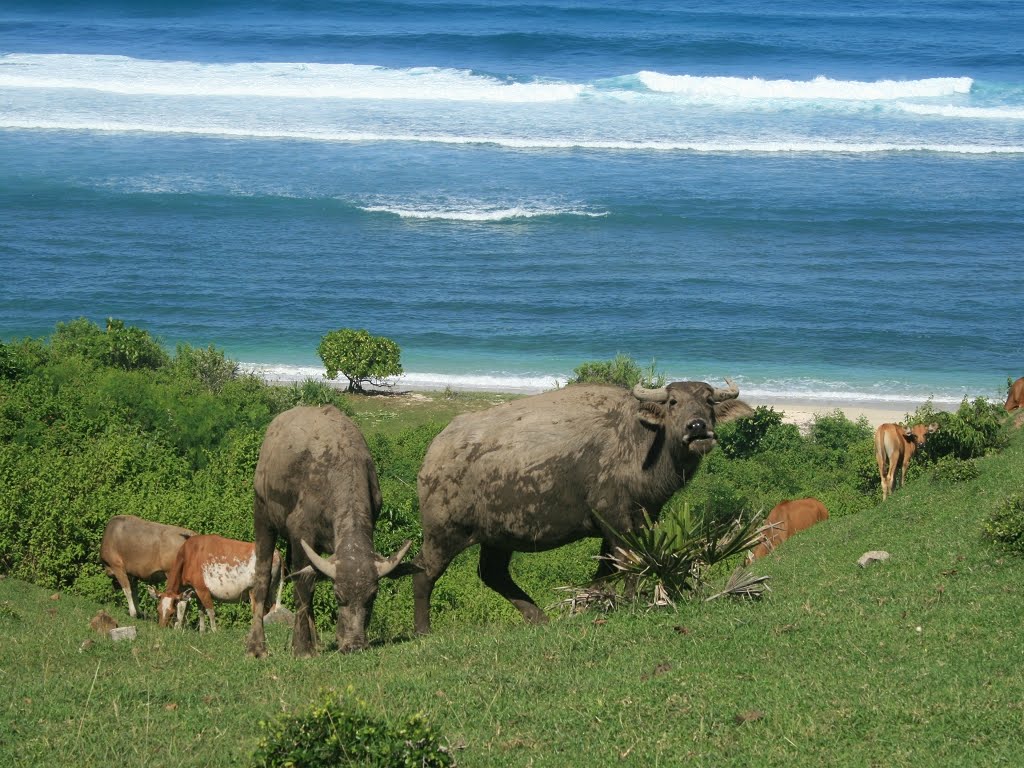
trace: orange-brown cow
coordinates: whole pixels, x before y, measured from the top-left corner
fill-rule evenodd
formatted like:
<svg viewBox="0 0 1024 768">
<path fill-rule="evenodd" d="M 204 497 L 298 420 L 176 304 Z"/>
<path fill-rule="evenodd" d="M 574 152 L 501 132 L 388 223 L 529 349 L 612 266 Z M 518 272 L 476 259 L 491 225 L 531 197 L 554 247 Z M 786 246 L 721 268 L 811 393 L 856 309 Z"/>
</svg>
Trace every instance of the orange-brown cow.
<svg viewBox="0 0 1024 768">
<path fill-rule="evenodd" d="M 908 465 L 916 450 L 925 444 L 928 437 L 940 428 L 936 423 L 906 427 L 898 424 L 886 423 L 880 425 L 876 430 L 874 439 L 876 458 L 881 480 L 884 501 L 894 489 L 895 476 L 897 465 L 901 469 L 900 486 L 904 484 Z"/>
<path fill-rule="evenodd" d="M 792 500 L 785 500 L 774 507 L 767 517 L 762 529 L 763 535 L 762 541 L 748 555 L 747 562 L 763 557 L 773 551 L 779 544 L 798 532 L 829 518 L 828 510 L 818 498 L 809 497 Z"/>
<path fill-rule="evenodd" d="M 1016 380 L 1009 388 L 1007 399 L 1004 405 L 1005 410 L 1009 412 L 1019 408 L 1024 407 L 1024 376 Z"/>
<path fill-rule="evenodd" d="M 238 602 L 246 598 L 252 603 L 255 578 L 255 544 L 230 539 L 215 535 L 197 535 L 188 539 L 179 550 L 173 567 L 168 573 L 166 589 L 159 597 L 159 626 L 167 626 L 179 603 L 190 600 L 185 587 L 191 587 L 201 604 L 199 615 L 200 631 L 205 631 L 203 611 L 209 618 L 211 631 L 216 631 L 214 599 L 223 602 Z M 281 557 L 275 549 L 272 556 L 271 582 L 277 589 L 276 607 L 280 605 L 281 589 Z M 184 611 L 179 613 L 179 624 Z"/>
</svg>

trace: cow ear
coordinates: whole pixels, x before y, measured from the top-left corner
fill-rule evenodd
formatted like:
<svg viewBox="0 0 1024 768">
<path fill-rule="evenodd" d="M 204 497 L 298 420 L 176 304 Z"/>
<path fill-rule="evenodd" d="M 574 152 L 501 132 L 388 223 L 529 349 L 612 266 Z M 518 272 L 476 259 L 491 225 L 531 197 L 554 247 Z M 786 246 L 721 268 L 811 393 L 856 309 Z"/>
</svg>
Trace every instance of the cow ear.
<svg viewBox="0 0 1024 768">
<path fill-rule="evenodd" d="M 159 601 L 159 594 L 156 590 L 152 585 L 147 585 L 147 592 L 155 601 Z"/>
<path fill-rule="evenodd" d="M 651 402 L 641 402 L 638 411 L 638 417 L 641 423 L 652 428 L 660 428 L 664 425 L 665 417 L 665 410 L 661 405 Z"/>
</svg>

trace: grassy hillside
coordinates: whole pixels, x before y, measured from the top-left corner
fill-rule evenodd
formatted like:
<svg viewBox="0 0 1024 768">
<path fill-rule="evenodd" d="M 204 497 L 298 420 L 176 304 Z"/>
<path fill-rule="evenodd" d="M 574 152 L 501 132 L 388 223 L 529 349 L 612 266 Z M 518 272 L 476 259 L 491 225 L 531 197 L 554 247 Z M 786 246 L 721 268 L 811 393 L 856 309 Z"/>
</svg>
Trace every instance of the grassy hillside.
<svg viewBox="0 0 1024 768">
<path fill-rule="evenodd" d="M 1024 637 L 1020 631 L 1024 560 L 999 549 L 981 537 L 983 521 L 1007 496 L 1024 491 L 1024 432 L 1018 430 L 1005 451 L 977 460 L 978 476 L 959 483 L 922 471 L 885 504 L 833 519 L 798 536 L 755 567 L 771 576 L 772 594 L 760 603 L 717 601 L 666 609 L 555 617 L 547 627 L 524 627 L 511 612 L 450 613 L 431 637 L 405 640 L 377 631 L 389 640 L 357 655 L 324 654 L 314 660 L 292 660 L 287 628 L 269 627 L 270 658 L 260 663 L 243 656 L 244 626 L 228 626 L 216 635 L 164 631 L 140 619 L 135 642 L 114 643 L 91 632 L 87 622 L 102 606 L 128 624 L 121 602 L 103 605 L 7 577 L 0 583 L 0 765 L 246 766 L 258 741 L 260 721 L 305 708 L 348 689 L 377 713 L 396 716 L 422 712 L 455 749 L 460 766 L 769 765 L 1024 765 Z M 519 556 L 515 566 L 538 583 L 547 563 L 577 558 L 581 571 L 589 571 L 587 544 L 558 554 Z M 482 586 L 449 573 L 440 581 L 466 591 L 465 604 L 495 600 Z M 872 548 L 890 551 L 891 561 L 861 570 L 855 560 Z M 408 603 L 407 582 L 386 600 Z"/>
</svg>

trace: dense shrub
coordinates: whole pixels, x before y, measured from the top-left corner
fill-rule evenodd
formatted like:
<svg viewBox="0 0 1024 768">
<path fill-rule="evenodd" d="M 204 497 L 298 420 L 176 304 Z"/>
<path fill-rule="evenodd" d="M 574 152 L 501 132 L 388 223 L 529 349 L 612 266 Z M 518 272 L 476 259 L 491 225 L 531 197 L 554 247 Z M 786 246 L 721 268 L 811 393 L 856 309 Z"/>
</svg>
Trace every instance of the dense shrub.
<svg viewBox="0 0 1024 768">
<path fill-rule="evenodd" d="M 850 420 L 842 411 L 838 409 L 828 414 L 820 414 L 816 415 L 810 429 L 810 438 L 813 443 L 825 450 L 841 453 L 847 451 L 850 447 L 859 442 L 869 441 L 873 440 L 873 431 L 866 417 L 862 416 L 855 422 Z"/>
<path fill-rule="evenodd" d="M 143 368 L 153 370 L 167 364 L 170 358 L 157 341 L 145 330 L 132 326 L 126 326 L 121 319 L 107 318 L 105 331 L 85 317 L 66 323 L 58 323 L 50 345 L 53 353 L 59 357 L 78 356 L 95 364 L 114 366 L 127 370 Z"/>
<path fill-rule="evenodd" d="M 403 719 L 386 719 L 370 712 L 366 705 L 348 696 L 339 700 L 334 696 L 302 713 L 285 715 L 273 722 L 261 722 L 263 733 L 257 747 L 253 764 L 257 768 L 322 768 L 326 766 L 355 766 L 373 768 L 439 768 L 456 765 L 447 747 L 442 746 L 432 728 L 422 716 L 416 715 Z"/>
<path fill-rule="evenodd" d="M 984 525 L 984 533 L 992 540 L 1019 554 L 1024 554 L 1024 495 L 1014 495 L 1004 499 L 1000 505 L 990 515 Z"/>
<path fill-rule="evenodd" d="M 574 375 L 568 379 L 567 384 L 587 383 L 594 384 L 608 384 L 630 389 L 638 384 L 650 388 L 665 386 L 665 375 L 655 372 L 655 361 L 651 361 L 649 368 L 643 369 L 628 355 L 620 354 L 611 360 L 586 362 L 574 368 Z"/>
<path fill-rule="evenodd" d="M 783 414 L 769 407 L 758 406 L 751 415 L 731 422 L 717 425 L 715 431 L 721 451 L 729 458 L 748 458 L 768 447 L 761 444 L 767 440 L 777 439 L 784 443 L 794 444 L 790 439 L 791 435 L 786 435 L 782 422 Z M 775 433 L 770 439 L 769 435 L 774 429 Z"/>
<path fill-rule="evenodd" d="M 919 407 L 909 421 L 910 424 L 939 424 L 940 430 L 930 436 L 915 461 L 934 461 L 940 457 L 949 456 L 960 459 L 968 459 L 983 456 L 990 451 L 1000 449 L 1005 446 L 1008 438 L 1004 422 L 1005 412 L 1000 404 L 991 403 L 985 398 L 977 398 L 971 402 L 965 397 L 957 411 L 950 413 L 936 410 L 930 401 Z"/>
<path fill-rule="evenodd" d="M 937 460 L 931 470 L 931 476 L 934 481 L 942 483 L 957 483 L 966 482 L 977 478 L 981 472 L 975 459 L 959 459 L 953 456 L 943 456 Z"/>
<path fill-rule="evenodd" d="M 364 329 L 346 329 L 330 331 L 322 337 L 317 349 L 318 354 L 325 365 L 327 378 L 334 379 L 341 373 L 349 380 L 349 391 L 363 392 L 363 385 L 367 382 L 375 386 L 386 386 L 388 377 L 401 375 L 403 371 L 400 361 L 400 349 L 394 341 L 385 337 L 374 336 Z"/>
<path fill-rule="evenodd" d="M 239 363 L 227 358 L 222 350 L 215 349 L 212 344 L 206 348 L 194 348 L 187 344 L 179 344 L 176 349 L 173 365 L 178 376 L 193 380 L 211 392 L 220 392 L 228 382 L 236 378 L 239 372 Z"/>
</svg>

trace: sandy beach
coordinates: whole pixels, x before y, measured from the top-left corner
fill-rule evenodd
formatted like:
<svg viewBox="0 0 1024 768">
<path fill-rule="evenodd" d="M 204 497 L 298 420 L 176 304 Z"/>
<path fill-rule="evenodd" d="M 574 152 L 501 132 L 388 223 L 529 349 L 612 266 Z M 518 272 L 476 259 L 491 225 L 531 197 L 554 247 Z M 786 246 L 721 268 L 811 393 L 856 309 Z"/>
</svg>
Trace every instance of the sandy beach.
<svg viewBox="0 0 1024 768">
<path fill-rule="evenodd" d="M 768 401 L 755 398 L 742 398 L 752 406 L 768 406 L 784 414 L 783 422 L 797 425 L 803 433 L 809 429 L 817 415 L 829 414 L 839 409 L 851 420 L 855 421 L 863 416 L 873 428 L 883 423 L 903 423 L 908 414 L 912 414 L 925 401 L 913 402 L 866 401 L 862 402 L 831 402 L 782 399 L 778 398 Z M 943 404 L 933 404 L 937 410 L 952 410 L 956 407 Z"/>
</svg>

